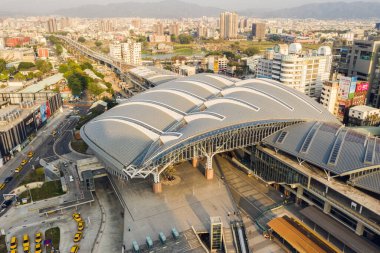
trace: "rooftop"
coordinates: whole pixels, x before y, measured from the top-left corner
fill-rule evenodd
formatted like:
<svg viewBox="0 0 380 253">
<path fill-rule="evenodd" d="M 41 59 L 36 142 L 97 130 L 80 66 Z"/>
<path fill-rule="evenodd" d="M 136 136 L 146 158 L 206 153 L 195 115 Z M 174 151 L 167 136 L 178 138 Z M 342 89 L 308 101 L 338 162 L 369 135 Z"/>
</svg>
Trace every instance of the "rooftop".
<svg viewBox="0 0 380 253">
<path fill-rule="evenodd" d="M 64 78 L 62 73 L 58 73 L 45 79 L 35 84 L 33 84 L 17 92 L 20 93 L 35 93 L 43 90 L 47 87 L 57 83 L 58 82 Z"/>
<path fill-rule="evenodd" d="M 352 108 L 351 106 L 350 111 L 353 110 L 361 112 L 365 112 L 376 111 L 380 110 L 380 109 L 364 105 L 358 105 L 353 107 Z"/>
</svg>

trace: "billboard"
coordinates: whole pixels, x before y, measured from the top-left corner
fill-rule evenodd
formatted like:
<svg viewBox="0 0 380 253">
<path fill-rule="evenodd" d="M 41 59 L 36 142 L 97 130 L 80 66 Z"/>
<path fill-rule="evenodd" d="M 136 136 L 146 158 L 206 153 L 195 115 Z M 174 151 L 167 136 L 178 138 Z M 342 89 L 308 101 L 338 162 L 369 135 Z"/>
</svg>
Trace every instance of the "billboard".
<svg viewBox="0 0 380 253">
<path fill-rule="evenodd" d="M 359 81 L 361 82 L 357 82 L 356 88 L 356 92 L 360 92 L 367 91 L 369 88 L 369 83 L 366 81 Z"/>
<path fill-rule="evenodd" d="M 340 77 L 339 84 L 339 92 L 342 99 L 348 99 L 349 94 L 350 90 L 351 82 L 351 77 Z"/>
<path fill-rule="evenodd" d="M 351 99 L 354 98 L 355 94 L 357 81 L 357 77 L 352 77 L 351 80 L 350 88 L 349 89 L 349 93 L 348 97 Z"/>
<path fill-rule="evenodd" d="M 47 120 L 46 109 L 46 104 L 42 104 L 40 107 L 41 122 L 43 123 L 44 122 Z"/>
</svg>

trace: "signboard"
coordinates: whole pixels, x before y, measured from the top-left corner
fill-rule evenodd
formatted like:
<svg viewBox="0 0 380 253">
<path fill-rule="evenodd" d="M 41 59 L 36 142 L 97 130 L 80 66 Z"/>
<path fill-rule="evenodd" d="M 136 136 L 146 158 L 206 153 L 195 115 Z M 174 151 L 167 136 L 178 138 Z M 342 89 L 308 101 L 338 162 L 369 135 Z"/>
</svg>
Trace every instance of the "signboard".
<svg viewBox="0 0 380 253">
<path fill-rule="evenodd" d="M 218 73 L 219 71 L 219 64 L 217 60 L 215 60 L 214 63 L 214 73 Z"/>
<path fill-rule="evenodd" d="M 348 97 L 350 90 L 351 81 L 351 77 L 340 77 L 339 84 L 339 92 L 342 99 L 348 99 Z"/>
<path fill-rule="evenodd" d="M 354 98 L 355 94 L 357 81 L 357 77 L 353 77 L 352 76 L 351 81 L 349 92 L 349 96 L 347 96 L 351 99 Z"/>
<path fill-rule="evenodd" d="M 356 92 L 360 92 L 367 91 L 369 88 L 369 83 L 366 81 L 359 81 L 361 82 L 357 82 L 356 88 Z"/>
</svg>

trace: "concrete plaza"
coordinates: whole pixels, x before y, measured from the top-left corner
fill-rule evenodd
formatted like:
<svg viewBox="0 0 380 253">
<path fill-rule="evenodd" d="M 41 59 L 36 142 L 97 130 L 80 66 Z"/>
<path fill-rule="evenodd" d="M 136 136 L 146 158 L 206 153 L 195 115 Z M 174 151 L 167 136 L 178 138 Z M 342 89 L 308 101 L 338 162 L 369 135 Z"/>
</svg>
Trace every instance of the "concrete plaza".
<svg viewBox="0 0 380 253">
<path fill-rule="evenodd" d="M 229 228 L 229 219 L 228 212 L 233 213 L 235 209 L 228 192 L 223 182 L 216 177 L 212 180 L 207 180 L 202 172 L 198 169 L 191 166 L 191 164 L 186 162 L 176 166 L 176 174 L 180 179 L 178 183 L 173 185 L 167 185 L 163 184 L 163 192 L 159 194 L 152 193 L 152 179 L 137 179 L 126 182 L 115 180 L 126 205 L 124 217 L 124 244 L 128 250 L 131 246 L 132 241 L 137 241 L 139 245 L 145 244 L 146 236 L 150 236 L 153 241 L 157 241 L 159 232 L 163 232 L 168 238 L 172 228 L 176 228 L 178 232 L 187 231 L 192 226 L 198 231 L 208 231 L 210 223 L 210 216 L 221 216 L 224 228 Z"/>
</svg>

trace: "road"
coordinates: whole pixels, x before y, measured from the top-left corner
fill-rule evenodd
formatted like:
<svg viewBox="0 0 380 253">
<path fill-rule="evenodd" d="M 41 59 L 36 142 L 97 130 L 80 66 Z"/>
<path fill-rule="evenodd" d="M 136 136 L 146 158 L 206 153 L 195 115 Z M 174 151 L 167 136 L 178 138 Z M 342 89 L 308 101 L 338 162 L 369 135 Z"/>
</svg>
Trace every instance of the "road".
<svg viewBox="0 0 380 253">
<path fill-rule="evenodd" d="M 33 141 L 16 157 L 2 168 L 3 170 L 0 181 L 1 183 L 7 176 L 11 176 L 14 178 L 5 187 L 4 189 L 0 191 L 0 203 L 3 203 L 4 199 L 3 193 L 4 195 L 10 192 L 19 185 L 28 173 L 34 168 L 40 167 L 40 159 L 44 159 L 47 163 L 60 159 L 64 155 L 71 152 L 69 145 L 72 137 L 73 129 L 79 118 L 70 116 L 70 110 L 66 109 L 53 124 L 47 125 L 42 128 L 36 138 L 40 138 L 40 143 Z M 30 159 L 28 162 L 18 174 L 14 172 L 23 159 Z M 34 151 L 34 155 L 32 158 L 28 158 L 26 154 L 30 151 Z M 54 129 L 58 133 L 54 136 L 51 134 Z M 1 211 L 0 216 L 4 214 L 4 211 Z"/>
</svg>

